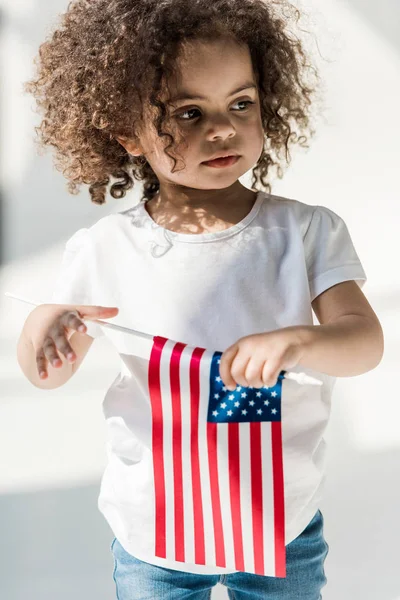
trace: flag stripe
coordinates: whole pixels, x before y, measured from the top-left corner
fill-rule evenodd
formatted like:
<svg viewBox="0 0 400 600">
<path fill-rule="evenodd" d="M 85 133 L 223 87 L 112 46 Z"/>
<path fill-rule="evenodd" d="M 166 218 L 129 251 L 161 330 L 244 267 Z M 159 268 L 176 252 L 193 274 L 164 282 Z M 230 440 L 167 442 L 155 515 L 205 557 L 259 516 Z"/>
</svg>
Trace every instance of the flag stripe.
<svg viewBox="0 0 400 600">
<path fill-rule="evenodd" d="M 163 442 L 163 421 L 160 376 L 160 366 L 162 350 L 167 341 L 165 338 L 154 338 L 154 342 L 151 353 L 149 368 L 149 388 L 152 407 L 152 440 L 155 492 L 155 510 L 156 530 L 155 551 L 157 556 L 166 558 L 166 518 L 165 495 L 164 465 Z"/>
<path fill-rule="evenodd" d="M 201 488 L 204 492 L 203 499 L 204 529 L 205 551 L 205 560 L 207 565 L 216 565 L 216 554 L 213 509 L 211 484 L 208 460 L 209 453 L 208 448 L 207 421 L 207 417 L 209 401 L 209 395 L 210 377 L 209 373 L 212 356 L 209 352 L 204 352 L 201 362 L 199 374 L 200 378 L 200 396 L 199 419 L 199 438 L 200 468 Z"/>
<path fill-rule="evenodd" d="M 243 541 L 240 493 L 241 480 L 240 467 L 239 444 L 239 423 L 229 423 L 229 438 L 228 442 L 229 448 L 229 479 L 230 499 L 232 514 L 232 528 L 234 541 L 233 545 L 235 553 L 235 563 L 238 570 L 244 571 L 244 564 Z"/>
<path fill-rule="evenodd" d="M 275 538 L 276 520 L 274 510 L 274 495 L 271 484 L 263 486 L 263 504 L 264 526 L 264 565 L 265 573 L 275 573 Z M 272 433 L 272 427 L 273 423 L 262 422 L 262 432 L 261 436 L 263 461 L 262 462 L 262 477 L 265 482 L 273 482 L 273 453 L 271 445 Z"/>
<path fill-rule="evenodd" d="M 174 499 L 175 555 L 175 560 L 185 562 L 184 532 L 183 530 L 184 522 L 183 499 L 182 451 L 182 421 L 181 408 L 180 371 L 180 360 L 184 345 L 178 342 L 173 349 L 170 364 L 171 397 L 172 403 L 172 425 L 173 447 L 172 458 L 174 490 L 173 495 Z"/>
<path fill-rule="evenodd" d="M 273 484 L 274 496 L 275 535 L 276 577 L 286 577 L 286 559 L 285 536 L 284 489 L 283 463 L 282 446 L 282 431 L 281 422 L 271 423 L 272 429 L 273 474 L 274 486 Z"/>
<path fill-rule="evenodd" d="M 225 566 L 234 565 L 235 563 L 234 542 L 232 522 L 233 518 L 232 510 L 231 495 L 230 491 L 231 487 L 232 476 L 230 472 L 232 465 L 229 454 L 229 448 L 230 426 L 233 424 L 220 423 L 218 424 L 212 423 L 216 425 L 217 437 L 218 465 L 218 475 L 220 483 L 220 492 L 221 510 L 223 533 Z"/>
<path fill-rule="evenodd" d="M 195 563 L 205 565 L 204 517 L 203 514 L 203 497 L 200 474 L 199 443 L 199 420 L 200 398 L 200 363 L 204 350 L 195 347 L 190 364 L 190 404 L 191 408 L 190 447 L 192 475 L 192 494 L 194 510 L 194 547 Z"/>
<path fill-rule="evenodd" d="M 226 567 L 224 547 L 224 536 L 222 524 L 220 492 L 218 466 L 217 425 L 218 424 L 207 422 L 208 461 L 210 474 L 212 509 L 214 528 L 214 535 L 216 562 L 216 566 Z"/>
<path fill-rule="evenodd" d="M 240 486 L 241 510 L 243 537 L 244 559 L 244 566 L 246 571 L 254 572 L 253 530 L 252 523 L 252 514 L 251 491 L 252 487 L 251 480 L 250 443 L 250 423 L 240 423 L 239 432 L 239 448 L 241 477 Z"/>
<path fill-rule="evenodd" d="M 260 427 L 260 422 L 250 422 L 250 429 L 251 458 L 250 462 L 251 466 L 252 498 L 252 513 L 254 556 L 254 569 L 256 573 L 264 573 L 264 554 L 263 531 L 262 491 L 262 461 Z"/>
</svg>

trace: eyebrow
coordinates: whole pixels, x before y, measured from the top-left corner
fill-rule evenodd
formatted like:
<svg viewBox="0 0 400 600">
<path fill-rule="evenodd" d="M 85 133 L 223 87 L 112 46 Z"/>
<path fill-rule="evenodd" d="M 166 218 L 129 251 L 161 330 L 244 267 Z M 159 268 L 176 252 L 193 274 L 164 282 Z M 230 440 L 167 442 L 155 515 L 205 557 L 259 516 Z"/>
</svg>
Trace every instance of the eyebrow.
<svg viewBox="0 0 400 600">
<path fill-rule="evenodd" d="M 197 95 L 193 95 L 185 91 L 183 91 L 178 95 L 172 98 L 171 98 L 170 102 L 173 102 L 183 100 L 207 100 L 207 97 Z M 253 88 L 253 89 L 257 89 L 256 85 L 251 82 L 247 82 L 241 86 L 237 89 L 231 92 L 228 96 L 229 97 L 233 96 L 241 91 Z"/>
</svg>

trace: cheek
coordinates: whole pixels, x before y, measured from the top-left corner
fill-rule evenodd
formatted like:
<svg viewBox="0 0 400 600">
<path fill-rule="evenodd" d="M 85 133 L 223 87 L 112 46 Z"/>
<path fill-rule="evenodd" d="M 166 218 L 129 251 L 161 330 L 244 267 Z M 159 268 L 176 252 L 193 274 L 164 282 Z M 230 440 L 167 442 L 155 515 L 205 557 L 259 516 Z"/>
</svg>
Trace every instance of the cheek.
<svg viewBox="0 0 400 600">
<path fill-rule="evenodd" d="M 261 117 L 259 115 L 254 124 L 252 124 L 251 130 L 249 133 L 249 137 L 251 136 L 254 147 L 258 148 L 260 156 L 263 151 L 265 143 L 265 137 L 266 135 L 263 129 Z"/>
<path fill-rule="evenodd" d="M 155 146 L 151 154 L 151 159 L 158 173 L 167 178 L 172 176 L 172 169 L 176 169 L 174 175 L 178 175 L 177 170 L 186 170 L 190 165 L 196 154 L 196 146 L 192 139 L 187 138 L 179 143 L 178 142 L 176 134 L 174 134 L 175 144 L 167 149 L 168 154 L 166 154 L 165 147 L 166 144 L 165 139 L 157 141 Z M 169 138 L 167 146 L 172 142 Z"/>
<path fill-rule="evenodd" d="M 248 123 L 241 133 L 241 137 L 245 145 L 245 146 L 252 155 L 255 153 L 260 156 L 264 149 L 265 137 L 262 125 L 261 119 L 256 118 Z"/>
<path fill-rule="evenodd" d="M 178 161 L 184 160 L 188 161 L 188 165 L 192 159 L 197 159 L 198 156 L 204 143 L 203 135 L 199 129 L 187 127 L 188 128 L 181 128 L 173 133 L 175 142 L 173 148 L 169 148 L 169 152 L 175 156 Z"/>
<path fill-rule="evenodd" d="M 262 120 L 261 116 L 259 112 L 249 121 L 248 126 L 257 137 L 263 136 Z"/>
</svg>

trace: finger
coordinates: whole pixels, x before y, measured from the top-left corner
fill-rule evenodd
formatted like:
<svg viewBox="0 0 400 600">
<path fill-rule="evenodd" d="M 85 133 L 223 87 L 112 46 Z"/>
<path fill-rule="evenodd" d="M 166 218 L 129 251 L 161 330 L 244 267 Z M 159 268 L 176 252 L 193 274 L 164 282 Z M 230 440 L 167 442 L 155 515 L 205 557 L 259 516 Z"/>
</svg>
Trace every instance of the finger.
<svg viewBox="0 0 400 600">
<path fill-rule="evenodd" d="M 47 366 L 48 362 L 46 358 L 44 353 L 43 348 L 40 348 L 37 353 L 36 356 L 36 361 L 38 373 L 40 378 L 42 379 L 47 378 Z"/>
<path fill-rule="evenodd" d="M 231 374 L 231 365 L 236 355 L 239 350 L 238 346 L 234 345 L 227 349 L 221 356 L 219 368 L 221 378 L 226 387 L 231 390 L 235 389 L 237 385 Z"/>
<path fill-rule="evenodd" d="M 261 388 L 265 385 L 262 378 L 262 374 L 265 360 L 261 359 L 256 360 L 253 356 L 249 361 L 246 367 L 245 371 L 244 376 L 250 387 L 250 385 L 256 388 Z"/>
<path fill-rule="evenodd" d="M 270 361 L 266 361 L 262 370 L 262 375 L 263 385 L 269 387 L 273 387 L 277 384 L 279 375 L 281 371 L 281 363 L 277 361 L 273 361 L 269 360 Z"/>
<path fill-rule="evenodd" d="M 53 335 L 54 342 L 57 350 L 63 354 L 67 360 L 67 361 L 71 363 L 75 361 L 76 357 L 75 353 L 68 340 L 65 334 L 64 328 L 59 328 Z"/>
<path fill-rule="evenodd" d="M 75 330 L 82 333 L 86 333 L 87 327 L 81 319 L 79 315 L 78 311 L 69 311 L 64 313 L 60 321 L 62 325 L 70 329 Z"/>
<path fill-rule="evenodd" d="M 49 364 L 56 368 L 62 366 L 62 362 L 60 358 L 56 349 L 55 343 L 53 339 L 48 336 L 44 341 L 43 345 L 43 349 L 45 356 L 49 362 Z"/>
<path fill-rule="evenodd" d="M 252 357 L 242 353 L 241 354 L 237 354 L 232 362 L 230 371 L 231 375 L 238 384 L 244 387 L 249 387 L 251 384 L 247 379 L 245 375 L 246 370 L 249 363 Z"/>
</svg>

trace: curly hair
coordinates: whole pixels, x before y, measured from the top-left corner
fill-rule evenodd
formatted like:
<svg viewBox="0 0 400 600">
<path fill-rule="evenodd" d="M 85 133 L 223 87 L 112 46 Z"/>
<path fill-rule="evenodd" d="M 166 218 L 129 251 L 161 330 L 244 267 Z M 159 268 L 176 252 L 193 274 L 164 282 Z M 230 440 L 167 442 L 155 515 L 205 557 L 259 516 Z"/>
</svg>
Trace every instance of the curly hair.
<svg viewBox="0 0 400 600">
<path fill-rule="evenodd" d="M 300 11 L 284 0 L 76 0 L 69 3 L 59 25 L 39 47 L 39 54 L 33 61 L 37 67 L 36 77 L 24 83 L 24 91 L 33 94 L 43 117 L 40 126 L 35 128 L 40 146 L 50 145 L 55 148 L 54 166 L 68 179 L 68 193 L 77 194 L 82 183 L 88 185 L 92 202 L 100 205 L 106 202 L 107 187 L 113 177 L 117 181 L 110 186 L 110 195 L 116 199 L 123 197 L 134 186 L 133 179 L 144 181 L 142 198 L 151 199 L 159 192 L 160 184 L 148 161 L 142 157 L 132 157 L 116 138 L 137 136 L 136 121 L 142 121 L 145 104 L 155 109 L 153 122 L 159 137 L 169 136 L 171 142 L 163 151 L 175 160 L 167 151 L 175 142 L 173 136 L 165 131 L 167 110 L 162 98 L 168 83 L 168 76 L 175 73 L 176 61 L 181 45 L 187 40 L 214 40 L 226 36 L 248 46 L 258 86 L 264 141 L 263 151 L 254 169 L 252 187 L 259 183 L 270 193 L 271 185 L 267 177 L 271 167 L 276 167 L 278 176 L 282 178 L 282 151 L 288 165 L 291 159 L 289 145 L 296 144 L 308 148 L 305 142 L 316 132 L 311 125 L 312 96 L 318 87 L 306 83 L 306 75 L 310 70 L 320 80 L 315 67 L 309 64 L 302 43 L 285 28 L 291 19 L 300 20 Z"/>
</svg>

